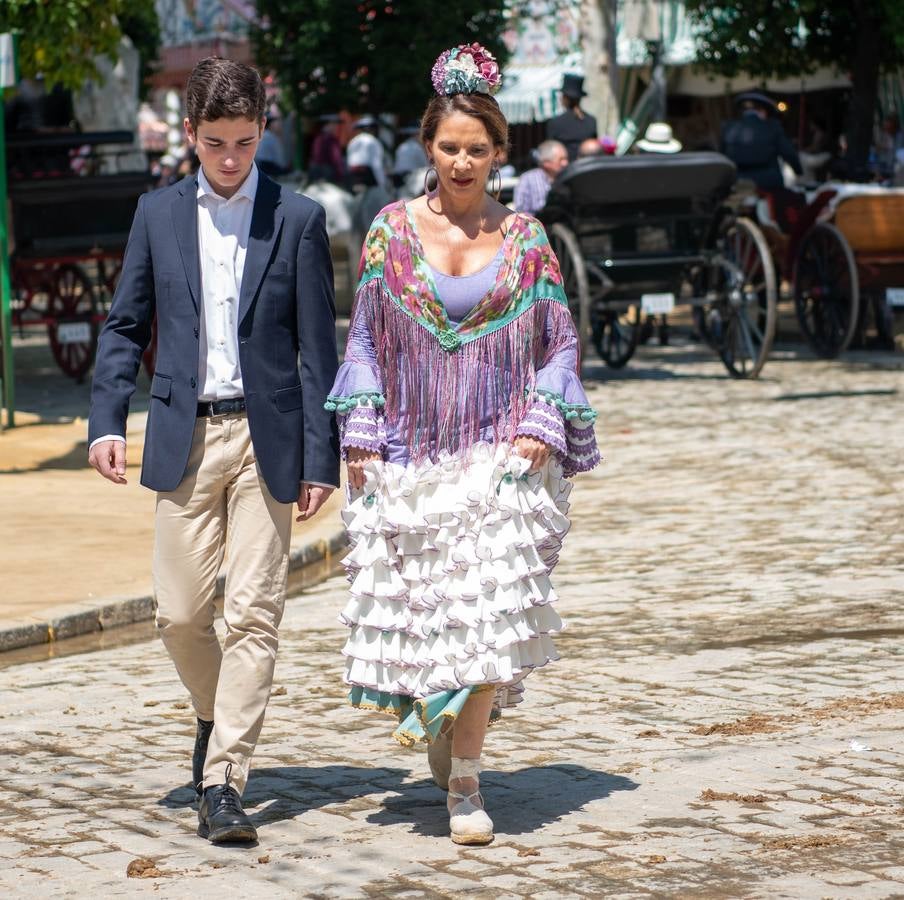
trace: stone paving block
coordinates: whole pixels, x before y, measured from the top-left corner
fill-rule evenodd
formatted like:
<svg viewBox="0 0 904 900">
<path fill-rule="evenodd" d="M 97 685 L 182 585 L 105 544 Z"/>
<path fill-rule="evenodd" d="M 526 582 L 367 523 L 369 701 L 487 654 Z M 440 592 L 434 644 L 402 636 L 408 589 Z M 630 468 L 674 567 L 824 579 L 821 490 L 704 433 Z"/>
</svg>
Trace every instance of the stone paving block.
<svg viewBox="0 0 904 900">
<path fill-rule="evenodd" d="M 79 847 L 109 847 L 60 864 L 77 866 L 79 889 L 103 898 L 157 893 L 167 897 L 346 897 L 545 896 L 837 898 L 904 895 L 901 768 L 901 585 L 904 536 L 899 499 L 904 483 L 887 461 L 904 457 L 904 431 L 887 396 L 868 393 L 878 385 L 904 394 L 904 366 L 879 372 L 855 355 L 841 363 L 770 361 L 763 382 L 731 382 L 712 359 L 665 348 L 640 351 L 644 368 L 612 377 L 588 363 L 604 383 L 591 385 L 608 462 L 575 485 L 573 524 L 555 581 L 569 629 L 557 640 L 562 659 L 529 677 L 524 703 L 488 734 L 482 787 L 497 827 L 497 842 L 484 850 L 456 848 L 449 842 L 441 792 L 430 784 L 424 752 L 404 752 L 389 739 L 389 720 L 345 707 L 339 653 L 344 635 L 336 620 L 347 587 L 341 577 L 311 588 L 287 606 L 273 697 L 247 796 L 262 837 L 257 848 L 217 848 L 199 839 L 187 779 L 193 724 L 186 697 L 158 641 L 0 669 L 0 735 L 12 761 L 0 783 L 0 890 L 16 896 L 65 897 L 73 876 L 28 868 L 36 859 L 2 851 L 22 845 L 40 862 Z M 134 854 L 156 859 L 170 875 L 144 883 L 124 878 L 122 860 Z M 854 739 L 867 739 L 874 751 L 851 753 Z M 766 803 L 743 802 L 746 795 L 764 794 Z M 700 800 L 707 789 L 727 799 Z"/>
</svg>

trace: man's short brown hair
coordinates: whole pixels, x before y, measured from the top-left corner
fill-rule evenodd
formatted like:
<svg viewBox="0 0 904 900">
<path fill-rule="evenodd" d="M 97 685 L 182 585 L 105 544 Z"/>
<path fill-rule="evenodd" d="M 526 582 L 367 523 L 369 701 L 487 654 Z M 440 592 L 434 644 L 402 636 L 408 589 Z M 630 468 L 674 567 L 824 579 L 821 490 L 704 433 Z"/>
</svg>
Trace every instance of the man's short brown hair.
<svg viewBox="0 0 904 900">
<path fill-rule="evenodd" d="M 189 77 L 186 89 L 186 101 L 187 117 L 195 131 L 202 120 L 211 121 L 223 118 L 233 119 L 240 118 L 260 122 L 264 115 L 266 104 L 264 85 L 257 70 L 245 64 L 219 57 L 207 57 L 196 64 Z"/>
</svg>

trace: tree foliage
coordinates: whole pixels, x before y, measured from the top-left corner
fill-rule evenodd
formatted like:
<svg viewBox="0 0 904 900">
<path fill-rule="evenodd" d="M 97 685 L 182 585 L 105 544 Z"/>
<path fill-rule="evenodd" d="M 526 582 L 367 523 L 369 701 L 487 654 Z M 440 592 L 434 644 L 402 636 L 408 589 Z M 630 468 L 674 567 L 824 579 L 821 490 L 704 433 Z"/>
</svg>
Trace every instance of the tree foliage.
<svg viewBox="0 0 904 900">
<path fill-rule="evenodd" d="M 878 85 L 881 72 L 893 70 L 904 64 L 904 4 L 899 0 L 734 0 L 718 5 L 702 0 L 694 0 L 687 8 L 692 19 L 698 26 L 698 58 L 704 69 L 730 77 L 744 72 L 756 77 L 783 77 L 811 72 L 819 66 L 832 66 L 850 75 L 852 87 L 846 126 L 849 146 L 849 174 L 856 178 L 870 177 L 867 162 L 878 105 Z"/>
<path fill-rule="evenodd" d="M 97 74 L 93 59 L 100 54 L 114 56 L 122 33 L 116 17 L 124 5 L 124 0 L 1 0 L 0 5 L 0 32 L 18 30 L 18 56 L 20 73 L 24 77 L 43 75 L 47 84 L 59 84 L 74 90 Z"/>
<path fill-rule="evenodd" d="M 148 79 L 155 69 L 161 47 L 161 30 L 155 0 L 132 0 L 117 14 L 122 31 L 132 42 L 140 56 L 140 93 L 143 100 L 146 96 Z"/>
<path fill-rule="evenodd" d="M 505 0 L 341 0 L 258 0 L 258 10 L 265 25 L 253 32 L 257 61 L 262 67 L 273 71 L 286 91 L 288 103 L 303 114 L 318 114 L 342 109 L 399 114 L 404 120 L 418 117 L 431 93 L 430 71 L 435 58 L 450 46 L 478 41 L 494 53 L 503 65 L 507 54 L 500 37 L 505 25 Z"/>
<path fill-rule="evenodd" d="M 744 71 L 756 77 L 785 77 L 810 72 L 821 66 L 839 66 L 843 71 L 851 68 L 859 34 L 865 26 L 878 26 L 879 39 L 872 49 L 881 68 L 892 69 L 904 63 L 904 4 L 899 0 L 751 0 L 735 0 L 718 5 L 701 0 L 687 4 L 688 15 L 699 26 L 698 59 L 703 67 L 718 74 L 733 77 Z"/>
<path fill-rule="evenodd" d="M 0 0 L 0 32 L 18 31 L 18 58 L 20 75 L 30 78 L 41 74 L 48 85 L 60 84 L 72 90 L 78 90 L 84 83 L 98 75 L 94 60 L 96 56 L 105 55 L 115 59 L 119 42 L 124 34 L 132 40 L 141 58 L 141 79 L 142 85 L 151 71 L 160 49 L 160 29 L 154 0 Z"/>
</svg>

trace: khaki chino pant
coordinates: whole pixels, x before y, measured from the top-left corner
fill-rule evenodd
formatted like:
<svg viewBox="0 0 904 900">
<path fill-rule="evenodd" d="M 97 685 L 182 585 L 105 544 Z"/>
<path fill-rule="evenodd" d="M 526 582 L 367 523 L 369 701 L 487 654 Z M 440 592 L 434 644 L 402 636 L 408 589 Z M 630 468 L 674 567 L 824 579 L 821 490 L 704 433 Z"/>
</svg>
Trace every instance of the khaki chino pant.
<svg viewBox="0 0 904 900">
<path fill-rule="evenodd" d="M 204 787 L 224 783 L 227 764 L 232 764 L 232 782 L 239 792 L 243 791 L 270 694 L 278 643 L 278 630 L 284 607 L 293 506 L 273 499 L 257 467 L 245 414 L 197 419 L 187 472 L 176 490 L 157 494 L 153 571 L 157 606 L 156 625 L 181 679 L 190 694 L 198 718 L 214 722 L 204 772 Z M 225 640 L 222 649 L 214 629 L 214 599 L 216 580 L 225 553 L 228 558 L 224 606 Z"/>
</svg>

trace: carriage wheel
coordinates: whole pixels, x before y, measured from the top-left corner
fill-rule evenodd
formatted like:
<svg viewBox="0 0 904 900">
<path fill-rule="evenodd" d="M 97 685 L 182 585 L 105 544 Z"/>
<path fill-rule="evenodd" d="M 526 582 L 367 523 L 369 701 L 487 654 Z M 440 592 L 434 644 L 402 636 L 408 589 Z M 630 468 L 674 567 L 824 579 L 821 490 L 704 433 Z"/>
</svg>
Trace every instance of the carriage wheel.
<svg viewBox="0 0 904 900">
<path fill-rule="evenodd" d="M 563 281 L 563 286 L 569 303 L 569 307 L 577 327 L 582 349 L 590 335 L 590 291 L 586 265 L 577 238 L 572 230 L 559 222 L 550 227 L 550 243 L 559 263 Z"/>
<path fill-rule="evenodd" d="M 632 357 L 639 342 L 639 338 L 642 328 L 642 316 L 639 306 L 633 305 L 621 313 L 605 311 L 593 324 L 593 342 L 601 358 L 612 368 L 622 368 Z"/>
<path fill-rule="evenodd" d="M 714 347 L 731 375 L 740 378 L 756 378 L 765 363 L 773 342 L 776 324 L 777 287 L 773 260 L 767 243 L 760 229 L 748 219 L 738 217 L 724 232 L 720 240 L 721 254 L 714 287 L 719 299 L 710 306 L 702 308 L 705 321 L 704 334 Z"/>
<path fill-rule="evenodd" d="M 843 234 L 833 224 L 819 223 L 808 231 L 801 242 L 794 267 L 794 298 L 797 317 L 805 339 L 820 357 L 833 358 L 848 348 L 856 331 L 859 312 L 859 280 L 853 253 Z"/>
<path fill-rule="evenodd" d="M 157 344 L 157 319 L 156 315 L 152 321 L 150 340 L 142 356 L 142 363 L 146 372 L 149 377 L 153 378 L 156 366 Z"/>
<path fill-rule="evenodd" d="M 95 302 L 90 280 L 79 265 L 62 265 L 53 272 L 48 307 L 47 329 L 51 351 L 61 370 L 81 383 L 91 366 L 95 355 L 98 336 L 98 325 L 94 318 Z"/>
</svg>

